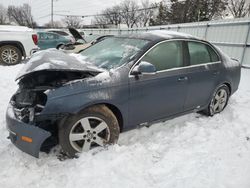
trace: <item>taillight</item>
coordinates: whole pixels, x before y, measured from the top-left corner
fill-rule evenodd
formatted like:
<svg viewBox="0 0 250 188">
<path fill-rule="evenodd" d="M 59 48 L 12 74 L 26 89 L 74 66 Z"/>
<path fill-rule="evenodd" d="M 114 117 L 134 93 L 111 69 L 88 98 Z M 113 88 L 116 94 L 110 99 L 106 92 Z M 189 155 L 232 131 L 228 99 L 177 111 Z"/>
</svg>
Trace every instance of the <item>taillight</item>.
<svg viewBox="0 0 250 188">
<path fill-rule="evenodd" d="M 35 34 L 33 34 L 32 37 L 34 44 L 37 45 L 38 41 L 38 36 Z"/>
</svg>

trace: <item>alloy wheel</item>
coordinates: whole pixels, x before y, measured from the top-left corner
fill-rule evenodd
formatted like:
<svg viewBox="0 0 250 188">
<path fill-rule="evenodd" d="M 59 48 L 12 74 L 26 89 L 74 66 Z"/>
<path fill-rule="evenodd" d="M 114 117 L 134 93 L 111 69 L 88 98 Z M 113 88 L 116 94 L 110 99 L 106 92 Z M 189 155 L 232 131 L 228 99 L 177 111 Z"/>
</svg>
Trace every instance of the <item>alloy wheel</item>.
<svg viewBox="0 0 250 188">
<path fill-rule="evenodd" d="M 19 55 L 16 51 L 15 49 L 10 48 L 6 48 L 2 51 L 1 56 L 1 57 L 4 62 L 4 63 L 9 64 L 15 64 L 17 63 L 19 59 Z"/>
<path fill-rule="evenodd" d="M 228 98 L 228 94 L 226 90 L 223 88 L 222 88 L 218 90 L 215 95 L 212 101 L 211 102 L 210 107 L 210 111 L 212 115 L 218 113 L 220 113 L 225 107 L 227 103 Z"/>
<path fill-rule="evenodd" d="M 80 152 L 85 151 L 89 151 L 92 147 L 97 146 L 103 146 L 109 141 L 110 137 L 110 131 L 108 126 L 107 123 L 103 120 L 97 117 L 84 117 L 76 122 L 71 129 L 69 136 L 69 140 L 71 145 L 76 151 Z"/>
</svg>

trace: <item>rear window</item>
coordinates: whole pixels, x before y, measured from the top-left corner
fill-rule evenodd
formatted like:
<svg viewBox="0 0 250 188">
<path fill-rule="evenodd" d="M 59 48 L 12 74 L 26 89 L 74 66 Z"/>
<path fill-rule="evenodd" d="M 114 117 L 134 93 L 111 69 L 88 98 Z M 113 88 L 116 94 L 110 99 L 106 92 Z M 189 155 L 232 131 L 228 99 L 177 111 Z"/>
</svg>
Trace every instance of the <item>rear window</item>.
<svg viewBox="0 0 250 188">
<path fill-rule="evenodd" d="M 203 43 L 197 42 L 188 42 L 188 46 L 190 57 L 190 65 L 197 65 L 206 63 L 215 62 L 219 61 L 219 58 L 215 51 L 209 46 Z"/>
<path fill-rule="evenodd" d="M 68 36 L 68 33 L 61 31 L 49 31 L 52 32 L 59 34 L 63 36 Z"/>
</svg>

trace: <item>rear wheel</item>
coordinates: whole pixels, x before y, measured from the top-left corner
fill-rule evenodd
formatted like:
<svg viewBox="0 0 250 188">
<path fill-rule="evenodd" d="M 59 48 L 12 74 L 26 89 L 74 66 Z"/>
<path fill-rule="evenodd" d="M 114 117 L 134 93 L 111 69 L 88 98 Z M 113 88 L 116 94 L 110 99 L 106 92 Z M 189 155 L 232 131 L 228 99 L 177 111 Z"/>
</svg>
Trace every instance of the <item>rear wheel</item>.
<svg viewBox="0 0 250 188">
<path fill-rule="evenodd" d="M 214 94 L 210 103 L 208 107 L 205 111 L 203 111 L 206 115 L 213 116 L 215 114 L 219 113 L 223 111 L 227 105 L 229 98 L 230 92 L 228 86 L 224 85 L 223 85 L 219 87 Z"/>
<path fill-rule="evenodd" d="M 94 106 L 84 110 L 78 114 L 70 117 L 60 126 L 59 131 L 59 142 L 64 152 L 70 157 L 74 157 L 76 153 L 85 152 L 97 146 L 104 146 L 108 144 L 113 144 L 117 142 L 119 135 L 120 131 L 118 122 L 115 116 L 110 109 L 109 109 L 104 105 L 97 105 L 99 106 Z"/>
<path fill-rule="evenodd" d="M 14 65 L 20 63 L 22 59 L 22 54 L 21 52 L 17 47 L 9 45 L 5 45 L 1 47 L 0 48 L 0 63 L 7 65 Z"/>
</svg>

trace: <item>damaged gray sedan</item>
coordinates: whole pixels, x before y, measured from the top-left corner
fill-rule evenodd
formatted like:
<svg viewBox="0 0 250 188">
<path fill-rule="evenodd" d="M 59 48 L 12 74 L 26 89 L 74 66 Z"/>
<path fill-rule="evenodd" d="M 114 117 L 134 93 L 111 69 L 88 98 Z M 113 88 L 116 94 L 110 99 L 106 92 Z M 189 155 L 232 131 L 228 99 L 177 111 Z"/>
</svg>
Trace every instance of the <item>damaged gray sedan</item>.
<svg viewBox="0 0 250 188">
<path fill-rule="evenodd" d="M 47 51 L 36 53 L 25 66 L 17 78 L 19 88 L 10 101 L 6 116 L 7 127 L 10 133 L 9 137 L 14 145 L 23 151 L 35 157 L 39 157 L 39 151 L 47 151 L 58 143 L 69 157 L 74 157 L 76 153 L 89 150 L 94 147 L 117 143 L 120 132 L 132 129 L 139 125 L 145 125 L 171 118 L 194 111 L 200 111 L 211 116 L 222 111 L 226 106 L 229 98 L 238 88 L 240 77 L 240 66 L 238 62 L 231 59 L 211 44 L 207 42 L 188 35 L 171 32 L 153 32 L 135 35 L 114 37 L 102 41 L 88 48 L 79 54 L 70 56 L 59 51 Z"/>
</svg>

